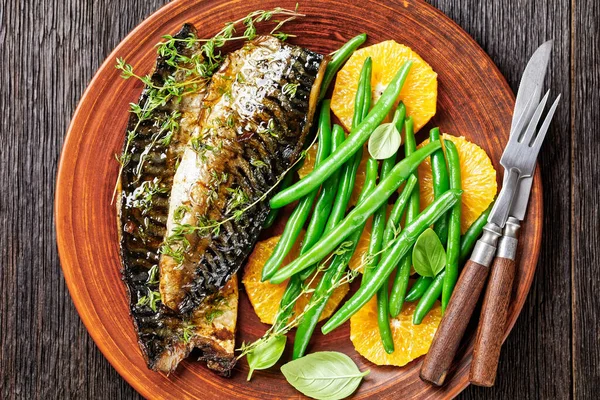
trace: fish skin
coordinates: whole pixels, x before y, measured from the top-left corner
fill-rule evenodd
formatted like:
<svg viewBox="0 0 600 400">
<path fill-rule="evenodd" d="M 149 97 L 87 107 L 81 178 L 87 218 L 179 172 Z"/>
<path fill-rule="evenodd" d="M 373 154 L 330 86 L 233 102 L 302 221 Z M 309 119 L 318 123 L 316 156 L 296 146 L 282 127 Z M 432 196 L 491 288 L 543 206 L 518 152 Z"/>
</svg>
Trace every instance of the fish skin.
<svg viewBox="0 0 600 400">
<path fill-rule="evenodd" d="M 207 362 L 208 367 L 227 376 L 235 363 L 234 349 L 238 299 L 237 277 L 232 277 L 224 287 L 193 312 L 191 316 L 183 316 L 167 308 L 158 300 L 155 311 L 148 305 L 138 305 L 139 300 L 151 292 L 158 293 L 158 275 L 151 283 L 149 272 L 152 267 L 158 268 L 160 248 L 165 236 L 169 202 L 175 167 L 194 131 L 199 128 L 206 90 L 183 96 L 182 102 L 170 102 L 154 112 L 151 120 L 142 123 L 129 151 L 131 159 L 124 167 L 118 192 L 117 210 L 119 229 L 120 251 L 122 263 L 122 275 L 129 297 L 130 312 L 138 338 L 140 348 L 149 368 L 157 371 L 172 372 L 183 359 L 195 348 L 201 349 L 201 358 Z M 178 120 L 180 128 L 175 131 L 170 144 L 166 146 L 157 140 L 151 145 L 159 131 L 160 120 L 174 111 L 182 113 Z M 152 77 L 153 84 L 160 86 L 170 76 L 178 71 L 159 57 Z M 152 197 L 151 205 L 143 213 L 134 200 L 144 185 L 155 185 L 161 190 Z M 184 38 L 196 33 L 195 27 L 186 23 L 175 37 Z M 198 47 L 187 49 L 180 44 L 178 50 L 187 55 L 200 51 Z M 132 114 L 128 123 L 128 132 L 138 123 L 136 116 Z M 148 88 L 145 88 L 139 100 L 140 107 L 147 101 Z M 145 162 L 139 161 L 146 150 Z M 186 331 L 192 336 L 185 341 Z"/>
<path fill-rule="evenodd" d="M 312 121 L 320 84 L 327 60 L 321 55 L 283 42 L 271 36 L 263 36 L 249 42 L 241 49 L 229 54 L 218 72 L 213 76 L 204 102 L 208 112 L 203 115 L 202 130 L 190 139 L 175 175 L 169 208 L 166 245 L 172 249 L 186 252 L 182 263 L 164 250 L 160 260 L 160 291 L 162 300 L 167 307 L 182 314 L 192 313 L 209 296 L 222 288 L 237 271 L 254 246 L 269 210 L 268 202 L 273 192 L 263 198 L 263 194 L 275 185 L 279 176 L 297 160 Z M 209 229 L 178 234 L 177 229 L 183 227 L 212 226 L 220 223 L 218 233 Z M 235 219 L 232 215 L 251 204 L 255 204 Z"/>
</svg>

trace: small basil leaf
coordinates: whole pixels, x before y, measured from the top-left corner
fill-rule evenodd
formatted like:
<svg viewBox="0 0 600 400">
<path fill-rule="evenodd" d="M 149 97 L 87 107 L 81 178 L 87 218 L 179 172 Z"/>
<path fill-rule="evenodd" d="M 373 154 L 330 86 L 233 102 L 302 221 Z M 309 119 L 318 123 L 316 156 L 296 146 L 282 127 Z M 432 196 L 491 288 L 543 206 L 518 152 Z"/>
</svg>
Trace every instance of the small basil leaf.
<svg viewBox="0 0 600 400">
<path fill-rule="evenodd" d="M 254 370 L 263 370 L 272 367 L 280 358 L 285 348 L 287 337 L 286 335 L 278 335 L 270 338 L 257 346 L 257 347 L 247 354 L 247 360 L 250 368 L 247 379 L 249 382 Z"/>
<path fill-rule="evenodd" d="M 415 243 L 412 254 L 413 267 L 415 268 L 416 272 L 425 277 L 434 277 L 442 270 L 446 263 L 446 254 L 444 248 L 435 232 L 431 228 L 427 228 L 419 237 Z"/>
<path fill-rule="evenodd" d="M 372 158 L 381 160 L 389 158 L 397 152 L 401 144 L 401 136 L 394 123 L 384 123 L 374 130 L 369 139 L 368 146 L 368 150 Z"/>
<path fill-rule="evenodd" d="M 361 372 L 349 356 L 338 352 L 316 352 L 290 362 L 281 366 L 281 371 L 289 383 L 300 392 L 309 397 L 320 400 L 336 400 L 343 399 L 351 395 L 357 388 L 361 382 L 363 377 L 369 374 L 370 371 Z"/>
</svg>

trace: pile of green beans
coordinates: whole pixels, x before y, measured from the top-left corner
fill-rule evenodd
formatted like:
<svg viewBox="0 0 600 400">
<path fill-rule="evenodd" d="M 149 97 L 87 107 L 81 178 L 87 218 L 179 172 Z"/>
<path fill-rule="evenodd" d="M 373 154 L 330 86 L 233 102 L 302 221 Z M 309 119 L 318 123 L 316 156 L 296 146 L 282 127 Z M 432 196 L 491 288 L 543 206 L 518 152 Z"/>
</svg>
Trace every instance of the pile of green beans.
<svg viewBox="0 0 600 400">
<path fill-rule="evenodd" d="M 343 241 L 362 225 L 377 209 L 387 202 L 387 200 L 416 169 L 420 163 L 434 151 L 440 148 L 441 144 L 437 142 L 428 144 L 396 164 L 388 176 L 378 184 L 371 194 L 361 202 L 334 228 L 322 237 L 309 251 L 275 273 L 271 278 L 271 283 L 278 284 L 295 274 L 321 261 Z M 348 138 L 344 144 L 352 139 Z"/>
<path fill-rule="evenodd" d="M 347 320 L 369 301 L 381 286 L 386 283 L 390 275 L 402 257 L 408 252 L 422 232 L 432 224 L 458 201 L 462 193 L 456 190 L 449 190 L 443 195 L 428 206 L 416 219 L 409 223 L 394 241 L 392 247 L 385 251 L 379 264 L 375 269 L 372 277 L 366 284 L 361 286 L 351 299 L 350 299 L 332 316 L 322 328 L 322 332 L 326 334 L 338 327 Z M 412 157 L 424 149 L 422 148 L 406 159 Z M 431 143 L 424 147 L 435 145 L 435 143 Z M 368 201 L 368 198 L 363 201 Z"/>
<path fill-rule="evenodd" d="M 440 297 L 443 313 L 446 308 L 458 277 L 459 267 L 469 255 L 485 224 L 492 205 L 476 220 L 464 235 L 460 237 L 461 199 L 462 195 L 459 156 L 454 142 L 444 140 L 444 153 L 439 128 L 430 131 L 428 144 L 417 150 L 412 117 L 406 115 L 406 108 L 401 101 L 394 113 L 392 122 L 400 132 L 405 131 L 405 158 L 396 163 L 396 154 L 382 161 L 378 177 L 379 161 L 370 157 L 367 162 L 366 177 L 356 206 L 347 212 L 365 143 L 373 132 L 386 118 L 394 106 L 411 68 L 412 60 L 401 66 L 371 110 L 371 85 L 372 61 L 370 57 L 365 60 L 359 77 L 351 131 L 347 138 L 339 125 L 331 127 L 330 100 L 323 100 L 328 88 L 341 66 L 367 38 L 363 33 L 351 39 L 333 55 L 326 68 L 319 97 L 321 104 L 318 126 L 318 148 L 314 170 L 293 185 L 293 173 L 289 173 L 280 184 L 281 191 L 269 201 L 272 209 L 263 226 L 268 227 L 275 221 L 279 208 L 298 200 L 298 204 L 292 213 L 272 254 L 263 267 L 262 280 L 277 284 L 290 279 L 281 301 L 275 324 L 286 324 L 293 310 L 292 304 L 301 292 L 305 282 L 323 260 L 344 242 L 344 247 L 336 253 L 317 285 L 296 332 L 293 354 L 294 359 L 304 355 L 319 319 L 332 293 L 332 289 L 342 277 L 355 250 L 368 218 L 373 216 L 367 261 L 360 288 L 321 328 L 325 335 L 341 325 L 376 295 L 378 327 L 383 347 L 388 354 L 395 351 L 390 321 L 400 313 L 405 301 L 419 301 L 413 315 L 413 323 L 419 325 Z M 420 276 L 408 292 L 408 287 L 412 262 L 410 252 L 417 238 L 432 224 L 446 251 L 446 265 L 443 271 L 433 278 Z M 421 212 L 417 167 L 426 157 L 431 157 L 434 202 Z M 298 258 L 285 266 L 281 265 L 308 220 L 308 225 Z M 387 218 L 388 200 L 404 182 L 404 188 L 399 194 Z M 401 230 L 400 221 L 406 209 L 405 227 Z M 390 291 L 388 282 L 395 268 L 396 272 Z"/>
</svg>

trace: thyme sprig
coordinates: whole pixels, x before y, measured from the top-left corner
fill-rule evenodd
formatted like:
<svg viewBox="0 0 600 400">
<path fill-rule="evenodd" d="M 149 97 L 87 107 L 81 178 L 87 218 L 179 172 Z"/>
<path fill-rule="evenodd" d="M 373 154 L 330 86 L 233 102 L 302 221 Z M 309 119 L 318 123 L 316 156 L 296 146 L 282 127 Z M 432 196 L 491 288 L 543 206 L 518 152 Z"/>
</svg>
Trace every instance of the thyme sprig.
<svg viewBox="0 0 600 400">
<path fill-rule="evenodd" d="M 165 79 L 161 86 L 152 79 L 152 74 L 142 75 L 135 73 L 133 66 L 129 64 L 122 58 L 116 58 L 116 68 L 121 71 L 121 78 L 126 79 L 134 78 L 144 83 L 145 87 L 145 99 L 142 105 L 130 103 L 130 113 L 135 115 L 137 120 L 133 128 L 127 132 L 127 138 L 122 154 L 115 156 L 120 165 L 112 199 L 114 201 L 122 174 L 125 167 L 131 159 L 130 150 L 142 123 L 153 118 L 157 109 L 164 107 L 171 101 L 180 101 L 184 95 L 198 92 L 204 88 L 213 74 L 221 64 L 224 57 L 219 50 L 228 42 L 239 40 L 253 40 L 257 34 L 257 24 L 272 20 L 278 23 L 270 33 L 283 40 L 291 35 L 286 34 L 279 31 L 284 24 L 298 17 L 305 16 L 297 12 L 297 8 L 293 10 L 277 7 L 270 10 L 255 10 L 243 18 L 225 24 L 217 34 L 210 38 L 199 38 L 192 34 L 185 38 L 177 38 L 170 35 L 163 36 L 164 41 L 156 45 L 158 55 L 170 66 L 174 68 L 174 72 Z M 161 143 L 166 147 L 170 144 L 172 133 L 164 137 Z M 240 35 L 235 35 L 238 25 L 243 25 L 245 31 Z M 144 160 L 143 158 L 135 171 L 139 178 Z M 180 51 L 180 43 L 184 44 L 183 48 L 191 51 L 191 55 L 187 55 Z M 274 16 L 282 16 L 283 20 L 273 20 Z M 172 131 L 179 130 L 178 126 L 171 125 Z M 157 144 L 153 141 L 150 146 Z"/>
</svg>

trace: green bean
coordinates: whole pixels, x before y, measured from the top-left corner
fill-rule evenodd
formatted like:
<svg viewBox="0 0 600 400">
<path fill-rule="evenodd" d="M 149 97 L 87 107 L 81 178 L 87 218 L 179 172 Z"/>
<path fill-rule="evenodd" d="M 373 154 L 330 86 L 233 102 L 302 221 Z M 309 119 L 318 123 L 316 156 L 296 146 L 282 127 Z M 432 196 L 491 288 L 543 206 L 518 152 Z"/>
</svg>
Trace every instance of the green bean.
<svg viewBox="0 0 600 400">
<path fill-rule="evenodd" d="M 371 238 L 369 245 L 369 253 L 371 260 L 365 268 L 365 272 L 371 270 L 378 264 L 380 257 L 380 253 L 382 246 L 388 244 L 383 242 L 384 231 L 386 222 L 387 204 L 383 204 L 374 214 L 372 223 Z M 377 293 L 377 307 L 378 325 L 381 339 L 385 351 L 389 354 L 394 353 L 394 343 L 390 325 L 389 316 L 388 287 L 384 284 Z M 382 161 L 381 174 L 381 179 L 385 179 L 395 164 L 396 154 Z M 402 102 L 400 106 L 396 109 L 392 123 L 400 127 L 399 131 L 401 131 L 401 127 L 405 114 L 405 108 Z M 366 272 L 363 277 L 368 276 Z"/>
<path fill-rule="evenodd" d="M 445 271 L 440 272 L 424 291 L 420 300 L 415 309 L 413 316 L 413 324 L 420 324 L 423 319 L 431 309 L 442 293 L 443 287 L 443 283 L 445 279 Z M 468 258 L 474 246 L 481 234 L 486 223 L 494 202 L 492 202 L 489 206 L 468 229 L 461 239 L 459 265 L 462 265 Z"/>
<path fill-rule="evenodd" d="M 461 239 L 461 202 L 459 201 L 451 209 L 448 221 L 448 232 L 446 256 L 445 277 L 443 285 L 442 298 L 442 313 L 444 313 L 449 301 L 458 277 L 460 245 Z M 453 142 L 449 140 L 444 141 L 448 163 L 448 167 L 450 186 L 451 189 L 461 190 L 461 185 L 460 162 L 457 149 Z"/>
<path fill-rule="evenodd" d="M 351 243 L 350 247 L 345 249 L 342 253 L 335 255 L 331 264 L 318 284 L 311 298 L 308 308 L 303 317 L 297 329 L 294 341 L 293 356 L 294 359 L 301 357 L 305 354 L 307 347 L 321 315 L 327 303 L 333 292 L 333 285 L 339 281 L 357 247 L 358 242 L 364 228 L 364 223 L 361 228 L 354 232 L 348 239 Z M 359 201 L 363 200 L 374 188 L 377 176 L 377 161 L 370 159 L 367 163 L 365 183 L 364 184 L 359 197 Z"/>
<path fill-rule="evenodd" d="M 275 273 L 271 279 L 271 283 L 280 283 L 294 274 L 319 262 L 332 251 L 346 238 L 362 225 L 375 210 L 385 203 L 394 191 L 398 188 L 426 157 L 442 145 L 438 142 L 428 144 L 397 164 L 386 178 L 376 186 L 375 190 L 352 210 L 336 227 L 323 236 L 309 251 Z"/>
<path fill-rule="evenodd" d="M 341 67 L 357 48 L 365 42 L 367 37 L 366 33 L 362 33 L 351 39 L 335 52 L 327 65 L 320 89 L 319 100 L 323 100 L 328 88 L 336 74 Z"/>
<path fill-rule="evenodd" d="M 351 159 L 346 162 L 342 168 L 341 177 L 337 194 L 329 219 L 326 224 L 325 231 L 330 231 L 345 215 L 355 184 L 356 174 L 362 158 L 362 146 Z M 372 62 L 369 56 L 363 64 L 361 71 L 355 100 L 355 104 L 353 118 L 353 128 L 360 124 L 370 107 L 371 93 L 371 87 L 370 83 L 371 79 Z"/>
<path fill-rule="evenodd" d="M 313 191 L 301 199 L 289 218 L 281 237 L 271 255 L 263 267 L 261 280 L 264 281 L 270 278 L 276 271 L 295 243 L 310 213 L 313 203 L 319 189 Z M 322 103 L 319 120 L 319 143 L 315 163 L 315 168 L 327 158 L 331 151 L 330 103 L 328 100 Z"/>
<path fill-rule="evenodd" d="M 327 334 L 339 326 L 347 320 L 370 300 L 379 288 L 386 283 L 390 275 L 402 257 L 407 254 L 420 234 L 438 219 L 442 215 L 452 207 L 460 198 L 461 192 L 456 190 L 450 190 L 433 202 L 414 220 L 408 224 L 393 243 L 392 247 L 385 251 L 379 264 L 375 270 L 373 277 L 366 284 L 361 286 L 351 299 L 350 299 L 332 316 L 322 328 L 322 333 Z M 407 158 L 409 158 L 419 153 L 419 150 Z M 426 146 L 436 144 L 431 143 Z M 367 198 L 364 202 L 368 202 Z"/>
<path fill-rule="evenodd" d="M 431 155 L 431 159 L 432 175 L 434 198 L 437 198 L 450 188 L 447 168 L 443 150 L 441 149 Z M 440 239 L 441 243 L 445 245 L 447 241 L 448 229 L 448 216 L 439 219 L 434 228 L 434 230 Z M 438 127 L 431 129 L 429 137 L 430 137 L 430 141 L 440 141 L 440 131 Z"/>
<path fill-rule="evenodd" d="M 461 238 L 461 243 L 459 261 L 459 265 L 464 264 L 469 257 L 474 246 L 477 241 L 481 235 L 483 228 L 488 222 L 488 218 L 495 201 L 492 201 L 486 210 L 478 217 Z"/>
<path fill-rule="evenodd" d="M 395 317 L 401 312 L 409 282 L 410 272 L 412 264 L 412 259 L 409 252 L 400 262 L 398 266 L 396 276 L 393 283 L 391 291 L 389 306 L 391 316 Z M 405 223 L 407 224 L 413 221 L 420 212 L 420 196 L 417 182 L 415 190 L 412 192 L 407 210 Z M 405 123 L 405 155 L 409 156 L 416 151 L 416 141 L 414 135 L 413 119 L 410 116 Z M 412 175 L 417 178 L 416 172 Z"/>
<path fill-rule="evenodd" d="M 413 324 L 418 325 L 421 323 L 424 318 L 429 312 L 435 303 L 442 293 L 444 278 L 447 271 L 443 270 L 433 280 L 427 289 L 422 296 L 417 305 L 413 314 Z"/>
<path fill-rule="evenodd" d="M 350 159 L 364 144 L 372 133 L 381 123 L 385 118 L 394 104 L 401 90 L 412 65 L 412 61 L 409 60 L 400 68 L 395 76 L 386 88 L 378 101 L 368 114 L 366 118 L 352 131 L 348 138 L 336 152 L 330 155 L 323 164 L 316 168 L 303 179 L 282 191 L 272 198 L 270 203 L 272 208 L 280 208 L 304 196 L 317 188 L 336 170 L 344 163 Z"/>
<path fill-rule="evenodd" d="M 280 209 L 271 209 L 268 215 L 263 224 L 263 229 L 267 229 L 271 227 L 277 218 L 279 213 Z M 288 187 L 292 182 L 294 175 L 294 171 L 289 171 L 284 177 L 279 185 L 278 190 L 282 190 Z"/>
<path fill-rule="evenodd" d="M 417 179 L 414 174 L 410 174 L 408 179 L 402 192 L 396 201 L 390 213 L 385 229 L 383 242 L 387 245 L 392 241 L 399 229 L 399 223 L 405 208 L 407 206 L 417 182 Z"/>
<path fill-rule="evenodd" d="M 434 278 L 429 277 L 419 276 L 419 277 L 409 291 L 404 300 L 410 302 L 420 299 L 430 285 Z"/>
<path fill-rule="evenodd" d="M 324 232 L 326 222 L 330 214 L 338 188 L 339 176 L 339 169 L 322 185 L 321 189 L 308 226 L 306 232 L 302 246 L 301 251 L 312 247 Z M 332 132 L 332 152 L 340 146 L 345 139 L 345 132 L 340 126 L 334 125 Z"/>
</svg>

